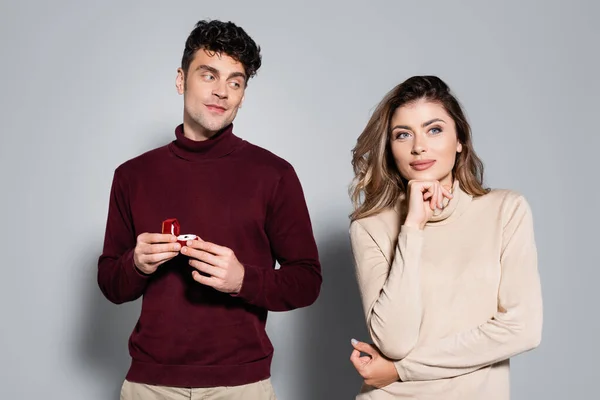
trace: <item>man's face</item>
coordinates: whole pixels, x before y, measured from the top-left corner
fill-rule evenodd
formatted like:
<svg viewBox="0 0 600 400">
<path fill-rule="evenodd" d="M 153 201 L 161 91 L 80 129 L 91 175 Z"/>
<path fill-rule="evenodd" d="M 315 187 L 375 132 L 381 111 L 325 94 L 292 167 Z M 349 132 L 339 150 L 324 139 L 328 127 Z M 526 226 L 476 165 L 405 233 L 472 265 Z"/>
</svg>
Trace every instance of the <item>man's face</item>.
<svg viewBox="0 0 600 400">
<path fill-rule="evenodd" d="M 214 53 L 199 49 L 190 65 L 187 74 L 180 67 L 177 77 L 176 84 L 179 94 L 184 94 L 184 120 L 205 137 L 209 137 L 231 123 L 234 119 L 243 101 L 246 84 L 246 77 L 244 65 L 225 54 Z"/>
</svg>

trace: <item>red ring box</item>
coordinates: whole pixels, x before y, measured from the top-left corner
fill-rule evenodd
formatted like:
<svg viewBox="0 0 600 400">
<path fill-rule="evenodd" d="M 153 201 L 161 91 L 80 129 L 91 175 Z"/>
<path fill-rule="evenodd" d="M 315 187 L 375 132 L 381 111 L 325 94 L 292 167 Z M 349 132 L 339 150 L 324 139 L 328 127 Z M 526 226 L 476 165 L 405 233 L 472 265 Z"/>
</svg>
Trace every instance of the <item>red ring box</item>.
<svg viewBox="0 0 600 400">
<path fill-rule="evenodd" d="M 188 240 L 193 240 L 198 238 L 197 235 L 191 234 L 180 234 L 180 225 L 179 221 L 175 218 L 171 218 L 162 222 L 162 234 L 171 234 L 176 236 L 179 243 L 183 246 L 185 246 Z"/>
</svg>

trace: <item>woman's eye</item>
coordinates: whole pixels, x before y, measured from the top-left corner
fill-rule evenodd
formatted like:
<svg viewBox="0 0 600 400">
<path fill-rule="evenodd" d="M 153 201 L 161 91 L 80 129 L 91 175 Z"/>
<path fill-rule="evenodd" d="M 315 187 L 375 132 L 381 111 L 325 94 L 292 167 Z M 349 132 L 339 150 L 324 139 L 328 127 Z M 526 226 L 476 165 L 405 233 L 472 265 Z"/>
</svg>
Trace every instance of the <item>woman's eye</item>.
<svg viewBox="0 0 600 400">
<path fill-rule="evenodd" d="M 400 132 L 396 134 L 395 138 L 398 139 L 405 139 L 409 137 L 410 137 L 410 133 L 406 132 Z"/>
<path fill-rule="evenodd" d="M 434 134 L 438 134 L 442 132 L 443 131 L 439 128 L 432 128 L 430 131 L 430 133 Z"/>
</svg>

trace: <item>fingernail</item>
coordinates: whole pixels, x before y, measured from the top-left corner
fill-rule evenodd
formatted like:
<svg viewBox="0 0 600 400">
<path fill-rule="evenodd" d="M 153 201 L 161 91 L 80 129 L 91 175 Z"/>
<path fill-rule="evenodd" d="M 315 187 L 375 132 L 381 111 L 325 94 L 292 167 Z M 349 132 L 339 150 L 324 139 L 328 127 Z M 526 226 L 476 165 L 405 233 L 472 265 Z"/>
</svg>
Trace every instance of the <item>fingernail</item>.
<svg viewBox="0 0 600 400">
<path fill-rule="evenodd" d="M 187 247 L 182 247 L 181 252 L 185 254 L 186 252 L 187 254 Z"/>
<path fill-rule="evenodd" d="M 193 242 L 192 240 L 188 240 L 187 243 L 188 246 L 190 246 L 194 243 Z"/>
<path fill-rule="evenodd" d="M 358 342 L 356 339 L 352 338 L 351 341 L 352 345 L 356 345 Z"/>
</svg>

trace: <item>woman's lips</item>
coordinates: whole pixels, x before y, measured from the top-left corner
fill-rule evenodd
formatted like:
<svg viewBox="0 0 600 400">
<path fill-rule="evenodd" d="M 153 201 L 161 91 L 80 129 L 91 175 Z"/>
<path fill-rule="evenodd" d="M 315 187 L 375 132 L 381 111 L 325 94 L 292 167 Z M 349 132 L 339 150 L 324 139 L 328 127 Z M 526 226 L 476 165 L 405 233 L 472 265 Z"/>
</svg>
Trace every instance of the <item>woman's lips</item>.
<svg viewBox="0 0 600 400">
<path fill-rule="evenodd" d="M 434 165 L 436 161 L 434 160 L 421 160 L 410 163 L 410 166 L 414 169 L 418 171 L 422 171 L 427 169 Z"/>
</svg>

